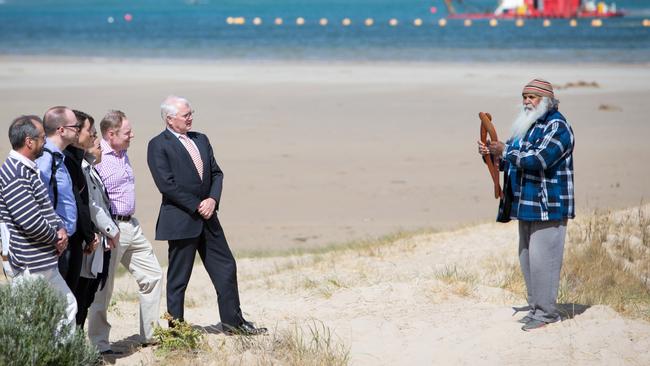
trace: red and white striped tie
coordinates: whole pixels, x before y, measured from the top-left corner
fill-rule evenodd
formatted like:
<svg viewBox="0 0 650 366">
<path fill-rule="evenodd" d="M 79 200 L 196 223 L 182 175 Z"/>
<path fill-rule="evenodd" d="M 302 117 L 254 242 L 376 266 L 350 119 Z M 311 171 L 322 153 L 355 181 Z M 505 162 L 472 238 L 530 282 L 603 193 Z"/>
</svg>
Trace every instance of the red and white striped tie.
<svg viewBox="0 0 650 366">
<path fill-rule="evenodd" d="M 187 150 L 191 157 L 194 163 L 196 169 L 201 179 L 203 178 L 203 163 L 199 152 L 197 148 L 190 140 L 186 135 L 180 135 L 179 138 L 182 143 Z"/>
</svg>

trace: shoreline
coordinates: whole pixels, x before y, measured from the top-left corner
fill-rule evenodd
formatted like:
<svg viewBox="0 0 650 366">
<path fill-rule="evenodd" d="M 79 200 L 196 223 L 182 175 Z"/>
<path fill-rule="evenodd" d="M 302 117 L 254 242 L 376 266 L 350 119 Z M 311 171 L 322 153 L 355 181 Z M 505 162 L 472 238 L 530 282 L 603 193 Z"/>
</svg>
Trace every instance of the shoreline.
<svg viewBox="0 0 650 366">
<path fill-rule="evenodd" d="M 259 66 L 345 66 L 350 67 L 357 66 L 361 67 L 374 66 L 392 67 L 405 65 L 412 66 L 428 66 L 449 67 L 456 66 L 460 67 L 471 66 L 499 67 L 504 66 L 522 67 L 526 66 L 550 68 L 558 66 L 563 67 L 576 65 L 597 67 L 622 66 L 644 68 L 650 67 L 650 61 L 629 62 L 615 61 L 592 61 L 584 60 L 579 62 L 571 61 L 559 62 L 537 61 L 516 61 L 508 62 L 496 60 L 492 61 L 483 61 L 463 60 L 459 61 L 439 60 L 361 60 L 327 59 L 318 60 L 312 59 L 284 59 L 280 58 L 258 59 L 236 58 L 184 58 L 162 57 L 85 56 L 76 56 L 41 54 L 37 55 L 27 54 L 0 54 L 0 63 L 12 63 L 17 62 L 67 64 L 71 63 L 98 64 L 126 64 L 163 65 L 176 65 L 185 64 L 193 66 Z"/>
<path fill-rule="evenodd" d="M 319 248 L 352 241 L 377 238 L 400 231 L 442 229 L 493 221 L 497 210 L 488 173 L 475 151 L 479 128 L 478 111 L 492 112 L 499 136 L 506 136 L 524 83 L 534 77 L 545 77 L 558 86 L 596 82 L 596 86 L 581 86 L 558 89 L 560 108 L 576 131 L 576 202 L 578 214 L 587 209 L 631 207 L 650 196 L 650 170 L 644 169 L 650 150 L 646 141 L 650 128 L 643 117 L 645 101 L 650 95 L 650 67 L 623 65 L 474 64 L 352 63 L 340 64 L 318 63 L 220 64 L 162 63 L 157 60 L 95 62 L 84 59 L 16 59 L 0 55 L 0 97 L 4 101 L 0 116 L 0 130 L 6 129 L 11 120 L 22 113 L 41 115 L 51 105 L 66 105 L 85 111 L 99 121 L 109 108 L 123 109 L 133 124 L 136 136 L 129 151 L 136 178 L 137 216 L 160 259 L 166 258 L 167 243 L 154 241 L 154 231 L 161 198 L 152 181 L 145 159 L 147 142 L 164 128 L 159 111 L 160 100 L 171 93 L 188 96 L 197 112 L 193 129 L 208 135 L 225 178 L 219 217 L 234 252 Z M 0 144 L 0 156 L 8 154 L 8 143 Z"/>
</svg>

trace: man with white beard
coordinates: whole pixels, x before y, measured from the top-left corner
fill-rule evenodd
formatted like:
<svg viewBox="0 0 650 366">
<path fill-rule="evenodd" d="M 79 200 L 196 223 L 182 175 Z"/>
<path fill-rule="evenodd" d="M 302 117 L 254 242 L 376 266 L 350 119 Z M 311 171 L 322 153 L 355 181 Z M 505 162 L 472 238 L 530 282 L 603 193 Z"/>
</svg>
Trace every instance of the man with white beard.
<svg viewBox="0 0 650 366">
<path fill-rule="evenodd" d="M 567 221 L 575 217 L 574 203 L 573 164 L 574 136 L 572 128 L 558 109 L 559 102 L 554 96 L 552 85 L 543 79 L 534 79 L 525 86 L 522 93 L 523 99 L 522 110 L 513 123 L 510 138 L 504 143 L 500 141 L 490 141 L 487 146 L 479 141 L 479 153 L 484 156 L 490 155 L 498 161 L 505 175 L 504 194 L 510 194 L 509 214 L 504 220 L 519 219 L 519 258 L 527 289 L 528 306 L 513 309 L 528 312 L 519 322 L 524 324 L 521 330 L 528 331 L 561 320 L 560 312 L 556 304 L 561 270 Z M 500 216 L 509 209 L 502 204 Z"/>
</svg>

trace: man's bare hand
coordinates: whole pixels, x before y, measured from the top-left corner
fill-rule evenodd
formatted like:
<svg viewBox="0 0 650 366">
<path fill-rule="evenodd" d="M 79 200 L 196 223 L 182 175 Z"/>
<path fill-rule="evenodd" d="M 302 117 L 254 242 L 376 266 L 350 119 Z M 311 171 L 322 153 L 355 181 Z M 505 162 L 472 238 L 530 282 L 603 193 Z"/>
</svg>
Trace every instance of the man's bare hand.
<svg viewBox="0 0 650 366">
<path fill-rule="evenodd" d="M 86 247 L 84 248 L 84 252 L 88 254 L 89 254 L 95 251 L 100 241 L 100 238 L 98 234 L 96 232 L 94 238 L 94 239 L 91 243 L 87 243 Z"/>
<path fill-rule="evenodd" d="M 119 244 L 120 233 L 118 232 L 116 236 L 113 238 L 108 237 L 107 240 L 108 244 L 108 248 L 105 248 L 106 251 L 108 251 L 112 249 L 117 248 Z"/>
<path fill-rule="evenodd" d="M 57 232 L 58 241 L 57 242 L 55 246 L 57 250 L 60 256 L 67 247 L 68 243 L 68 237 L 67 232 L 65 228 L 60 228 Z"/>
<path fill-rule="evenodd" d="M 479 140 L 477 141 L 478 147 L 478 153 L 483 156 L 487 155 L 489 154 L 489 150 L 486 144 L 485 144 Z"/>
<path fill-rule="evenodd" d="M 488 147 L 490 154 L 497 157 L 501 157 L 502 154 L 505 147 L 504 143 L 500 141 L 490 141 Z"/>
<path fill-rule="evenodd" d="M 212 198 L 207 198 L 201 202 L 197 210 L 202 217 L 207 220 L 211 218 L 215 211 L 216 203 L 216 201 Z"/>
</svg>

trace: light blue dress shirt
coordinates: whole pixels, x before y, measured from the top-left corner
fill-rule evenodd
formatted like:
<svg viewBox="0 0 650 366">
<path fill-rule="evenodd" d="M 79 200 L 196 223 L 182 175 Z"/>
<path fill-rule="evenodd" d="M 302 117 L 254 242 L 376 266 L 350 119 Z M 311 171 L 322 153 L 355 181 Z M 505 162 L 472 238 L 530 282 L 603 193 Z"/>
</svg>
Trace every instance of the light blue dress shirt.
<svg viewBox="0 0 650 366">
<path fill-rule="evenodd" d="M 39 170 L 41 179 L 48 191 L 50 199 L 55 207 L 55 211 L 64 223 L 68 236 L 72 235 L 76 232 L 77 214 L 77 206 L 73 191 L 72 181 L 68 171 L 64 163 L 65 158 L 61 150 L 48 139 L 46 137 L 46 142 L 44 147 L 54 153 L 57 157 L 57 168 L 55 177 L 57 184 L 58 199 L 55 205 L 54 198 L 53 185 L 50 184 L 53 154 L 44 151 L 42 156 L 35 160 Z"/>
</svg>

